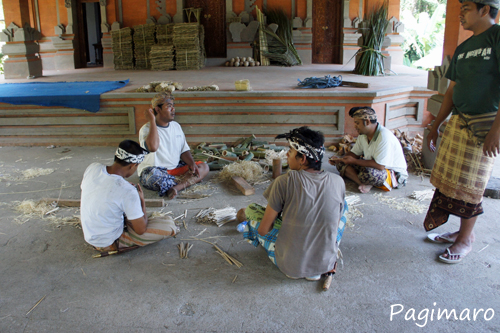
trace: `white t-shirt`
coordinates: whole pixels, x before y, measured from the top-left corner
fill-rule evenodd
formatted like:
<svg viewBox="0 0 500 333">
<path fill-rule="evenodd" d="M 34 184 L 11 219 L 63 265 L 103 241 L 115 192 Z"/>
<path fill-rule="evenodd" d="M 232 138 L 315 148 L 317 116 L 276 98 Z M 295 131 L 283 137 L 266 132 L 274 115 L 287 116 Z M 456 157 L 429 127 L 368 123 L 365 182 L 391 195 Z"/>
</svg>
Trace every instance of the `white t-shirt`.
<svg viewBox="0 0 500 333">
<path fill-rule="evenodd" d="M 368 143 L 367 135 L 360 135 L 351 151 L 353 153 L 359 156 L 363 155 L 365 160 L 369 160 L 373 159 L 377 163 L 384 166 L 387 169 L 393 170 L 402 174 L 407 175 L 407 166 L 402 147 L 400 142 L 390 130 L 379 124 L 378 125 L 376 132 L 370 143 Z"/>
<path fill-rule="evenodd" d="M 165 167 L 169 170 L 174 169 L 178 166 L 180 159 L 180 155 L 190 149 L 186 141 L 185 136 L 180 125 L 176 121 L 171 121 L 167 127 L 157 126 L 159 139 L 159 146 L 158 150 L 147 155 L 144 160 L 139 166 L 137 171 L 139 176 L 146 167 L 154 166 Z M 143 148 L 148 149 L 146 145 L 146 139 L 149 133 L 150 128 L 150 124 L 149 122 L 141 127 L 139 134 L 139 140 L 140 144 Z"/>
<path fill-rule="evenodd" d="M 81 186 L 81 220 L 85 241 L 90 244 L 97 247 L 105 247 L 110 245 L 123 234 L 124 220 L 124 213 L 130 221 L 144 216 L 138 192 L 136 188 L 120 176 L 108 173 L 105 165 L 98 163 L 92 163 L 86 170 L 84 174 Z"/>
</svg>

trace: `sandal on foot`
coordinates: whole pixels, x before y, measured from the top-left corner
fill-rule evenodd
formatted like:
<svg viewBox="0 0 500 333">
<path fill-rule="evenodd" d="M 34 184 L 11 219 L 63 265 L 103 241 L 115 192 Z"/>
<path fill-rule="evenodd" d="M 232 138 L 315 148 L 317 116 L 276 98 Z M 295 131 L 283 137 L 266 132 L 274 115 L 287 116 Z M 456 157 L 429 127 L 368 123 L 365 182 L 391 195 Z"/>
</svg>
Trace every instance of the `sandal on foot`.
<svg viewBox="0 0 500 333">
<path fill-rule="evenodd" d="M 433 233 L 428 235 L 427 234 L 427 239 L 432 242 L 435 243 L 442 244 L 451 243 L 449 244 L 455 243 L 453 242 L 455 241 L 450 238 L 445 236 L 446 234 L 450 234 L 448 233 L 441 234 Z M 441 240 L 437 240 L 438 236 Z"/>
<path fill-rule="evenodd" d="M 443 254 L 438 257 L 438 259 L 442 262 L 449 264 L 456 264 L 462 261 L 463 259 L 468 253 L 451 253 L 449 249 L 450 248 L 447 248 L 445 254 L 449 255 L 447 256 L 449 257 L 444 257 Z M 450 260 L 451 256 L 457 256 L 460 258 L 456 259 L 451 259 Z"/>
</svg>

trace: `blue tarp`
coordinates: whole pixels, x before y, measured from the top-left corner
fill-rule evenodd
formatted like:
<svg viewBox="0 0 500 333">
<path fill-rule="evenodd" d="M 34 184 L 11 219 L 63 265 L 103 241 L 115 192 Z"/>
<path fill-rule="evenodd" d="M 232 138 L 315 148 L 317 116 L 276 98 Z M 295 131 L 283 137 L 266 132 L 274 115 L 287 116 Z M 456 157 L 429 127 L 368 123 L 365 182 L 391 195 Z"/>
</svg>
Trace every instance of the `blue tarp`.
<svg viewBox="0 0 500 333">
<path fill-rule="evenodd" d="M 80 82 L 41 82 L 19 83 L 12 83 L 0 84 L 0 102 L 18 105 L 62 106 L 72 108 L 82 109 L 93 112 L 99 111 L 100 105 L 100 95 L 106 92 L 121 88 L 128 84 L 129 79 L 122 81 L 102 81 Z"/>
</svg>

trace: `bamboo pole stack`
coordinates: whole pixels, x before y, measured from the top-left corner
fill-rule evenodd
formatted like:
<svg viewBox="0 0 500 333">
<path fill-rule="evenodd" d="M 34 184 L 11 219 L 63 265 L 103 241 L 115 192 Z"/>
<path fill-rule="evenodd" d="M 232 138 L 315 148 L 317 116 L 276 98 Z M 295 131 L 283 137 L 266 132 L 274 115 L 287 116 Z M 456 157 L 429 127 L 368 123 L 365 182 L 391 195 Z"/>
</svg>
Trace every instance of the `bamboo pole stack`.
<svg viewBox="0 0 500 333">
<path fill-rule="evenodd" d="M 204 30 L 202 25 L 198 25 L 198 23 L 180 23 L 173 26 L 173 42 L 176 54 L 176 68 L 180 70 L 184 70 L 199 69 L 203 67 L 204 63 Z"/>
<path fill-rule="evenodd" d="M 174 54 L 174 45 L 155 45 L 151 47 L 150 55 L 151 65 L 151 70 L 170 70 L 175 69 Z"/>
<path fill-rule="evenodd" d="M 159 45 L 173 45 L 173 31 L 174 23 L 169 23 L 171 24 L 161 25 L 157 25 L 156 28 L 156 38 L 158 42 Z"/>
<path fill-rule="evenodd" d="M 151 62 L 149 58 L 152 45 L 155 45 L 155 39 L 156 25 L 152 24 L 146 24 L 144 25 L 138 25 L 133 27 L 134 31 L 133 36 L 134 45 L 135 65 L 135 69 L 151 69 Z"/>
<path fill-rule="evenodd" d="M 111 31 L 112 37 L 112 48 L 114 56 L 114 61 L 115 69 L 134 69 L 133 39 L 132 38 L 132 29 L 127 27 L 119 30 Z"/>
</svg>

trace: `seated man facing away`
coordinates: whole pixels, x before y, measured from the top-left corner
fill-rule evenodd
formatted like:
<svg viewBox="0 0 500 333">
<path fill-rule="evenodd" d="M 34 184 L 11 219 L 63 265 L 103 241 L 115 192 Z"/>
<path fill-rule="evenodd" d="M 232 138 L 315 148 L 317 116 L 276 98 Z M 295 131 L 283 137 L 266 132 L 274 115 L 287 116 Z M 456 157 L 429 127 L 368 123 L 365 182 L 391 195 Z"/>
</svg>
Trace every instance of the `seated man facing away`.
<svg viewBox="0 0 500 333">
<path fill-rule="evenodd" d="M 361 193 L 367 193 L 374 186 L 382 189 L 388 191 L 401 185 L 406 185 L 406 181 L 408 177 L 406 161 L 401 144 L 392 132 L 377 122 L 377 116 L 373 108 L 367 107 L 355 107 L 350 110 L 349 114 L 354 120 L 354 126 L 359 135 L 355 144 L 351 151 L 341 158 L 336 157 L 332 157 L 329 162 L 336 166 L 342 177 L 346 177 L 352 180 L 357 184 Z"/>
<path fill-rule="evenodd" d="M 130 140 L 121 141 L 115 155 L 114 162 L 110 167 L 99 163 L 93 163 L 86 169 L 81 186 L 81 216 L 82 228 L 86 242 L 101 252 L 113 251 L 124 252 L 131 249 L 150 244 L 174 235 L 180 231 L 171 217 L 151 219 L 147 217 L 143 192 L 139 185 L 135 186 L 124 179 L 134 174 L 138 166 L 142 161 L 147 152 L 142 149 L 138 143 Z"/>
<path fill-rule="evenodd" d="M 324 138 L 321 133 L 303 126 L 275 138 L 287 138 L 291 147 L 287 154 L 287 159 L 290 169 L 287 173 L 277 177 L 264 193 L 264 197 L 269 201 L 266 208 L 256 204 L 250 204 L 245 210 L 238 213 L 238 220 L 247 219 L 248 223 L 242 236 L 255 246 L 262 245 L 266 250 L 269 258 L 289 278 L 305 278 L 309 280 L 319 280 L 323 273 L 334 272 L 338 253 L 338 248 L 346 222 L 345 213 L 347 206 L 345 199 L 345 184 L 338 175 L 321 170 L 321 162 L 324 152 Z"/>
<path fill-rule="evenodd" d="M 139 141 L 142 147 L 148 150 L 150 153 L 139 166 L 138 171 L 140 178 L 140 183 L 147 189 L 158 192 L 160 196 L 167 196 L 168 199 L 173 199 L 179 191 L 201 181 L 209 173 L 209 168 L 207 164 L 203 162 L 195 162 L 193 158 L 180 125 L 174 121 L 175 114 L 174 99 L 169 93 L 165 92 L 156 95 L 152 100 L 152 109 L 148 109 L 145 113 L 148 123 L 142 126 L 139 133 Z M 188 171 L 192 172 L 189 176 L 178 183 L 174 176 L 181 176 L 187 173 Z"/>
</svg>

